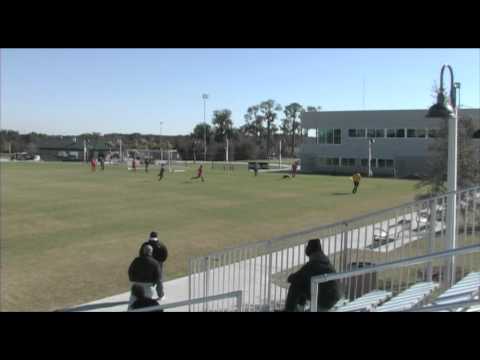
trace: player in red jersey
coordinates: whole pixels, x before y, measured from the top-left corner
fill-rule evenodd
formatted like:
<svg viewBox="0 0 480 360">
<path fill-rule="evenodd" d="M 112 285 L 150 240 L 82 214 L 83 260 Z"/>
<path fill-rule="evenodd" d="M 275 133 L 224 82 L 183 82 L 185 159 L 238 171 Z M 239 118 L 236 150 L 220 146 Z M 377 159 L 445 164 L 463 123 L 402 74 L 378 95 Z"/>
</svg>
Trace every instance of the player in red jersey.
<svg viewBox="0 0 480 360">
<path fill-rule="evenodd" d="M 203 165 L 200 165 L 197 171 L 197 176 L 195 177 L 190 178 L 193 180 L 193 179 L 197 179 L 201 178 L 202 182 L 204 182 L 203 171 Z"/>
<path fill-rule="evenodd" d="M 95 172 L 96 170 L 96 160 L 97 159 L 93 158 L 91 160 L 91 168 L 92 172 Z"/>
<path fill-rule="evenodd" d="M 292 178 L 296 176 L 298 166 L 298 162 L 296 160 L 292 165 Z"/>
</svg>

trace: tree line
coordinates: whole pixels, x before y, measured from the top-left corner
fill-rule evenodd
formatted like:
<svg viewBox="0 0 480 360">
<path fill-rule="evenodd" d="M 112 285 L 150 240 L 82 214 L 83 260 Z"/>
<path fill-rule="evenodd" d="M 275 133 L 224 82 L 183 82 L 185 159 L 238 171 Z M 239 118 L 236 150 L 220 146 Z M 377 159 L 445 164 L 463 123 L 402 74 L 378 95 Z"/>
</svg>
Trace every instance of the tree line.
<svg viewBox="0 0 480 360">
<path fill-rule="evenodd" d="M 50 135 L 34 132 L 23 134 L 13 130 L 0 130 L 0 153 L 13 153 L 20 152 L 37 153 L 40 146 L 51 141 L 75 141 L 83 143 L 84 140 L 91 144 L 103 142 L 113 150 L 118 150 L 121 143 L 123 148 L 138 149 L 176 149 L 184 160 L 212 160 L 219 161 L 226 160 L 226 149 L 228 141 L 229 160 L 265 159 L 279 156 L 279 150 L 281 141 L 281 156 L 286 157 L 295 157 L 297 148 L 303 136 L 300 125 L 300 116 L 305 111 L 319 111 L 320 107 L 309 106 L 305 107 L 296 102 L 283 106 L 274 100 L 270 99 L 248 107 L 244 115 L 244 124 L 234 128 L 231 109 L 214 110 L 212 115 L 211 122 L 196 124 L 189 135 L 180 135 L 172 136 L 134 133 L 128 134 L 110 133 L 102 135 L 96 132 L 65 136 L 57 135 Z"/>
</svg>

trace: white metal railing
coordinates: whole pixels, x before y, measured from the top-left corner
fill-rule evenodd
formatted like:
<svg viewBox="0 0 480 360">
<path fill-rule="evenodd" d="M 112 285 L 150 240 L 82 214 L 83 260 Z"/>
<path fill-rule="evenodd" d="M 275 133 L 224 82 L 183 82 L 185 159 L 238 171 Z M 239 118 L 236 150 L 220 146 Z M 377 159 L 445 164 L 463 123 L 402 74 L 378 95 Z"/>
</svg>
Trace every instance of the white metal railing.
<svg viewBox="0 0 480 360">
<path fill-rule="evenodd" d="M 378 265 L 373 265 L 369 267 L 345 272 L 330 274 L 319 275 L 311 278 L 311 311 L 316 313 L 318 306 L 318 285 L 325 282 L 358 277 L 364 275 L 371 274 L 393 269 L 397 271 L 403 268 L 415 265 L 429 263 L 433 262 L 434 260 L 475 253 L 480 253 L 480 242 L 479 244 L 469 245 L 459 248 L 440 251 L 426 255 L 416 256 L 406 259 L 398 260 Z M 480 268 L 480 264 L 475 265 Z M 408 287 L 411 284 L 407 284 Z"/>
<path fill-rule="evenodd" d="M 307 258 L 304 252 L 307 241 L 313 238 L 319 238 L 323 249 L 338 272 L 344 272 L 372 264 L 380 264 L 420 255 L 425 255 L 448 249 L 448 243 L 446 237 L 446 221 L 447 193 L 431 198 L 412 202 L 395 207 L 327 225 L 310 228 L 268 240 L 243 245 L 212 253 L 206 256 L 191 258 L 189 262 L 189 299 L 198 298 L 238 290 L 243 292 L 242 311 L 269 311 L 283 307 L 288 288 L 286 277 L 307 262 Z M 480 186 L 457 191 L 457 247 L 480 243 Z M 426 269 L 425 277 L 429 278 L 433 277 L 442 282 L 446 274 L 433 264 Z M 411 269 L 402 269 L 393 287 L 399 288 L 411 275 Z M 356 286 L 350 279 L 343 279 L 342 284 L 347 291 L 346 297 L 351 298 Z M 214 310 L 222 307 L 221 302 L 207 305 Z M 196 304 L 191 306 L 198 309 L 202 304 Z"/>
<path fill-rule="evenodd" d="M 476 299 L 475 299 L 467 301 L 460 301 L 458 302 L 441 305 L 435 305 L 426 307 L 416 308 L 408 310 L 403 311 L 406 312 L 436 312 L 446 310 L 468 308 L 472 306 L 480 305 L 480 298 Z"/>
<path fill-rule="evenodd" d="M 235 298 L 236 302 L 236 307 L 237 311 L 241 311 L 242 307 L 242 291 L 235 291 L 231 292 L 218 295 L 210 296 L 203 298 L 188 300 L 172 303 L 165 304 L 161 304 L 157 306 L 148 307 L 129 311 L 130 312 L 153 312 L 171 308 L 176 308 L 189 306 L 189 312 L 190 310 L 190 306 L 196 304 L 204 304 L 208 302 L 222 300 L 230 298 Z M 229 308 L 226 308 L 224 310 L 228 312 Z"/>
</svg>

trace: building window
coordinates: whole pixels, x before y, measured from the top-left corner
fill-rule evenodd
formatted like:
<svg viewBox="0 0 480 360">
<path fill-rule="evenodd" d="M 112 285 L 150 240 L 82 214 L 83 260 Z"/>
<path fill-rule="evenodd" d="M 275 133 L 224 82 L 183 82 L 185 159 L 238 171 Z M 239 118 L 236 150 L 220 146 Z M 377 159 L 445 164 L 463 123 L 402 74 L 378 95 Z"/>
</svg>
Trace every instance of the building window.
<svg viewBox="0 0 480 360">
<path fill-rule="evenodd" d="M 318 129 L 318 142 L 319 144 L 323 144 L 327 143 L 326 138 L 326 130 L 324 129 Z"/>
<path fill-rule="evenodd" d="M 410 138 L 415 138 L 416 136 L 416 129 L 407 129 L 407 137 Z"/>
<path fill-rule="evenodd" d="M 373 158 L 371 160 L 371 166 L 372 168 L 376 168 L 377 166 L 376 160 L 378 160 Z"/>
<path fill-rule="evenodd" d="M 327 129 L 327 144 L 333 144 L 334 130 L 332 129 Z"/>
<path fill-rule="evenodd" d="M 339 158 L 327 158 L 326 161 L 327 165 L 332 166 L 339 166 Z"/>
<path fill-rule="evenodd" d="M 355 159 L 353 158 L 342 158 L 342 163 L 341 161 L 342 166 L 349 167 L 354 167 L 355 165 Z"/>
<path fill-rule="evenodd" d="M 318 143 L 321 144 L 341 144 L 341 129 L 318 129 Z"/>
<path fill-rule="evenodd" d="M 385 136 L 385 129 L 376 129 L 375 132 L 375 137 L 380 138 L 384 138 Z"/>
<path fill-rule="evenodd" d="M 361 166 L 364 167 L 368 167 L 368 159 L 361 159 Z"/>
<path fill-rule="evenodd" d="M 387 137 L 390 138 L 394 138 L 396 135 L 396 130 L 394 129 L 387 129 Z"/>
<path fill-rule="evenodd" d="M 378 159 L 378 168 L 385 168 L 386 164 L 386 160 L 384 159 Z"/>
<path fill-rule="evenodd" d="M 401 138 L 405 138 L 405 129 L 396 129 L 396 137 Z"/>
<path fill-rule="evenodd" d="M 348 129 L 349 137 L 365 138 L 365 129 Z"/>
<path fill-rule="evenodd" d="M 341 129 L 334 129 L 334 144 L 341 144 Z"/>
<path fill-rule="evenodd" d="M 326 164 L 326 158 L 320 157 L 315 159 L 315 165 L 318 166 L 325 166 Z"/>
<path fill-rule="evenodd" d="M 367 132 L 367 137 L 370 138 L 374 138 L 375 136 L 375 129 L 368 129 Z"/>
<path fill-rule="evenodd" d="M 426 129 L 417 129 L 416 132 L 417 137 L 420 138 L 425 138 L 426 136 Z"/>
<path fill-rule="evenodd" d="M 389 168 L 393 168 L 394 166 L 394 161 L 392 160 L 386 160 L 386 167 Z"/>
<path fill-rule="evenodd" d="M 436 129 L 428 129 L 428 137 L 431 138 L 436 138 L 438 135 L 438 130 Z"/>
</svg>

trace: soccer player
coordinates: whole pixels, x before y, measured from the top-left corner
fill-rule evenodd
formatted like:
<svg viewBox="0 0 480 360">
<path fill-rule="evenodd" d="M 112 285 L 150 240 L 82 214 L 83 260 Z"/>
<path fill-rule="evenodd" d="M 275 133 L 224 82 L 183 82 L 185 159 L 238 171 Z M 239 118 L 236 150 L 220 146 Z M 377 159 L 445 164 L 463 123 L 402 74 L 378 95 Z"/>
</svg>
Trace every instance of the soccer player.
<svg viewBox="0 0 480 360">
<path fill-rule="evenodd" d="M 296 160 L 294 163 L 293 161 L 292 168 L 292 178 L 296 176 L 298 166 L 298 162 Z"/>
<path fill-rule="evenodd" d="M 132 167 L 133 171 L 137 172 L 136 171 L 136 161 L 135 156 L 132 161 Z"/>
<path fill-rule="evenodd" d="M 256 177 L 258 174 L 258 164 L 256 161 L 254 164 L 254 173 Z"/>
<path fill-rule="evenodd" d="M 160 171 L 158 175 L 159 177 L 158 181 L 162 180 L 164 176 L 165 168 L 164 169 L 164 164 L 161 164 L 161 166 Z"/>
<path fill-rule="evenodd" d="M 198 176 L 190 178 L 193 179 L 191 180 L 201 178 L 202 182 L 204 182 L 203 171 L 203 165 L 200 165 L 197 171 L 197 175 Z"/>
<path fill-rule="evenodd" d="M 148 172 L 149 160 L 148 158 L 145 158 L 145 172 L 149 173 Z"/>
<path fill-rule="evenodd" d="M 361 178 L 361 177 L 360 173 L 356 173 L 352 176 L 353 184 L 354 182 L 354 187 L 352 191 L 352 193 L 356 194 Z"/>
<path fill-rule="evenodd" d="M 95 172 L 96 170 L 96 159 L 93 157 L 92 156 L 91 163 L 91 168 L 92 172 Z"/>
<path fill-rule="evenodd" d="M 104 170 L 104 166 L 105 160 L 103 156 L 99 157 L 99 159 L 102 171 Z"/>
</svg>

